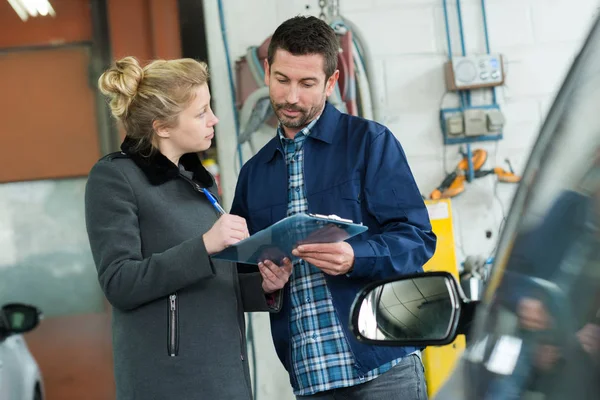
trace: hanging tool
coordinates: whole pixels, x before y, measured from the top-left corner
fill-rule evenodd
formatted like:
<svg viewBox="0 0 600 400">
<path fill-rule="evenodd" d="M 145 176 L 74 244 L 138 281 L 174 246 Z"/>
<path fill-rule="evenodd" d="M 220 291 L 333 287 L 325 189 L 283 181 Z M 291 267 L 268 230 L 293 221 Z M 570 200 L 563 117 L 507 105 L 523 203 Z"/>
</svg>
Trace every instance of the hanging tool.
<svg viewBox="0 0 600 400">
<path fill-rule="evenodd" d="M 469 164 L 467 156 L 463 156 L 463 158 L 458 164 L 455 170 L 446 176 L 440 185 L 430 194 L 429 198 L 435 200 L 454 197 L 464 192 L 467 179 L 467 174 L 469 170 Z M 508 166 L 508 170 L 500 167 L 496 167 L 488 170 L 481 170 L 481 168 L 487 160 L 487 152 L 482 149 L 477 149 L 473 151 L 471 159 L 472 161 L 473 174 L 475 179 L 484 177 L 492 174 L 496 175 L 499 182 L 510 183 L 520 183 L 521 177 L 516 175 L 509 160 L 505 160 Z"/>
<path fill-rule="evenodd" d="M 466 154 L 459 163 L 454 171 L 446 176 L 442 182 L 430 195 L 430 199 L 435 200 L 454 197 L 463 192 L 465 188 L 466 175 L 469 169 L 469 161 Z M 471 160 L 474 171 L 479 171 L 486 161 L 487 159 L 487 152 L 483 149 L 477 149 L 472 152 Z"/>
<path fill-rule="evenodd" d="M 446 176 L 442 182 L 430 195 L 430 199 L 434 200 L 438 200 L 442 198 L 448 198 L 456 196 L 464 191 L 464 187 L 465 175 L 460 175 L 455 171 Z M 452 189 L 450 190 L 451 185 Z"/>
<path fill-rule="evenodd" d="M 515 174 L 509 159 L 504 159 L 508 166 L 508 171 L 500 167 L 496 167 L 492 169 L 488 170 L 483 170 L 475 171 L 475 178 L 483 177 L 494 173 L 497 177 L 499 182 L 510 183 L 516 183 L 520 182 L 521 178 Z"/>
</svg>

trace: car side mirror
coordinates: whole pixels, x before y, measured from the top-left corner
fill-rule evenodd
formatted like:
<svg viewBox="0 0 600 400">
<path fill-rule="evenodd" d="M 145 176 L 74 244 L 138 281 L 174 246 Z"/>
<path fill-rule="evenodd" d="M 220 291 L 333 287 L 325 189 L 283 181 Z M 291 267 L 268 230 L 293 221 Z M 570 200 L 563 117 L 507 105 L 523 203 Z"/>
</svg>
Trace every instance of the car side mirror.
<svg viewBox="0 0 600 400">
<path fill-rule="evenodd" d="M 359 341 L 374 344 L 396 346 L 414 346 L 445 345 L 453 342 L 458 334 L 467 333 L 474 314 L 475 307 L 479 302 L 467 300 L 455 278 L 449 272 L 430 272 L 389 279 L 371 284 L 361 291 L 355 300 L 351 310 L 351 330 Z"/>
<path fill-rule="evenodd" d="M 2 311 L 4 315 L 7 324 L 6 329 L 9 334 L 19 334 L 28 332 L 34 329 L 39 324 L 41 317 L 41 312 L 35 307 L 23 304 L 14 303 L 12 304 L 7 304 L 2 307 Z"/>
</svg>

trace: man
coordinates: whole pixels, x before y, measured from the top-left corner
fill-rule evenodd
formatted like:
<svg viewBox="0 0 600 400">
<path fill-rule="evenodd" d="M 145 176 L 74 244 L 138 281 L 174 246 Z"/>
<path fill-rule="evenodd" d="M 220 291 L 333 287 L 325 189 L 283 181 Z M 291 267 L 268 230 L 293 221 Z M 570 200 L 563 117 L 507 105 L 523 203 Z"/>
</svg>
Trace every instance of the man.
<svg viewBox="0 0 600 400">
<path fill-rule="evenodd" d="M 252 234 L 288 216 L 302 212 L 337 215 L 366 225 L 369 231 L 346 242 L 299 246 L 293 253 L 297 258 L 289 284 L 284 288 L 282 311 L 271 318 L 272 335 L 278 356 L 288 371 L 297 398 L 333 399 L 340 395 L 353 399 L 423 399 L 427 396 L 419 350 L 413 347 L 399 348 L 373 346 L 358 342 L 348 329 L 350 307 L 357 293 L 367 284 L 375 280 L 422 271 L 422 266 L 433 254 L 436 242 L 424 204 L 400 145 L 390 131 L 376 123 L 341 113 L 325 101 L 334 89 L 339 73 L 337 69 L 338 41 L 334 32 L 326 23 L 315 17 L 294 17 L 281 24 L 272 36 L 265 65 L 265 82 L 269 87 L 272 106 L 279 120 L 278 134 L 244 165 L 241 171 L 231 212 L 245 218 Z M 261 270 L 273 266 L 272 262 L 266 261 Z"/>
</svg>

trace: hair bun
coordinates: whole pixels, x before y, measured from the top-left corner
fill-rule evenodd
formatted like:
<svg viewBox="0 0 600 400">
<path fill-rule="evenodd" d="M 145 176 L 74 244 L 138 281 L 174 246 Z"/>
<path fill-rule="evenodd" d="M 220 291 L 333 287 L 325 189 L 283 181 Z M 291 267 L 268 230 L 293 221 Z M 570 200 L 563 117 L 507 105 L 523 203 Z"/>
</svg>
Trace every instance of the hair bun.
<svg viewBox="0 0 600 400">
<path fill-rule="evenodd" d="M 125 57 L 115 62 L 115 64 L 100 76 L 98 83 L 101 92 L 111 98 L 110 105 L 111 111 L 114 116 L 119 118 L 127 114 L 128 109 L 136 94 L 140 83 L 144 77 L 144 71 L 135 57 Z"/>
</svg>

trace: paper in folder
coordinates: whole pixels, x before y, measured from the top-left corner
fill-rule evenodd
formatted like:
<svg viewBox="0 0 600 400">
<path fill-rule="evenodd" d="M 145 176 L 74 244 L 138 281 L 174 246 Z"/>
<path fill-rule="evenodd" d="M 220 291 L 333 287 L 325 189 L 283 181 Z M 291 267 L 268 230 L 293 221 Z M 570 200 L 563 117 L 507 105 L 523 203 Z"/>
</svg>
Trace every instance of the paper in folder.
<svg viewBox="0 0 600 400">
<path fill-rule="evenodd" d="M 257 264 L 262 261 L 269 260 L 279 263 L 285 256 L 294 261 L 296 257 L 292 255 L 292 250 L 302 244 L 327 243 L 339 242 L 360 234 L 368 229 L 367 227 L 333 215 L 327 216 L 315 214 L 299 213 L 281 220 L 269 227 L 260 231 L 212 256 L 212 258 L 250 264 Z"/>
</svg>

